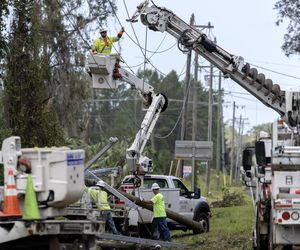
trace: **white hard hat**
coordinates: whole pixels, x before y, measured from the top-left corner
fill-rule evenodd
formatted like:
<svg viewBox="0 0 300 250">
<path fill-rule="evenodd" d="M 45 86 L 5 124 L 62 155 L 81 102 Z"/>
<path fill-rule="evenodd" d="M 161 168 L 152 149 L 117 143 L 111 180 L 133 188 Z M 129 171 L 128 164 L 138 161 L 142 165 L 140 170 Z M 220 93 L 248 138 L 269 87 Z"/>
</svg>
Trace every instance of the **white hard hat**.
<svg viewBox="0 0 300 250">
<path fill-rule="evenodd" d="M 97 182 L 96 186 L 103 187 L 105 187 L 105 182 L 101 180 Z"/>
<path fill-rule="evenodd" d="M 159 189 L 160 188 L 158 184 L 157 183 L 153 183 L 151 189 L 152 190 Z"/>
<path fill-rule="evenodd" d="M 107 32 L 108 30 L 108 29 L 106 26 L 102 26 L 100 29 L 100 33 L 103 32 Z"/>
</svg>

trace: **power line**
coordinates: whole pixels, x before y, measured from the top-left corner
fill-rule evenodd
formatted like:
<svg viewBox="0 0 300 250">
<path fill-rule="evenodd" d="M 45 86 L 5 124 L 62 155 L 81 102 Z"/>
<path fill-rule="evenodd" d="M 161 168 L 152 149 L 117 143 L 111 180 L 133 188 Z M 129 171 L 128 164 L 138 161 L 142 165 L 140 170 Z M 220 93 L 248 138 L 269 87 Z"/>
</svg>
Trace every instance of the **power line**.
<svg viewBox="0 0 300 250">
<path fill-rule="evenodd" d="M 271 72 L 277 74 L 281 75 L 295 79 L 300 80 L 300 77 L 298 77 L 287 74 L 280 72 L 270 69 L 260 66 L 253 64 L 249 64 L 252 65 L 255 67 Z"/>
</svg>

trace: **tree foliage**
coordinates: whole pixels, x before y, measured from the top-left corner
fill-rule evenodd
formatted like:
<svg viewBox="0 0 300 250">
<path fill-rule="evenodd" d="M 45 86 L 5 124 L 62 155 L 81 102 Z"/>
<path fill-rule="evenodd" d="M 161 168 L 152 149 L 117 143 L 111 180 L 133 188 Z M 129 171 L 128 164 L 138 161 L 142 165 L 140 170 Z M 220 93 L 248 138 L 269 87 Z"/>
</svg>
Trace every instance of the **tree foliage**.
<svg viewBox="0 0 300 250">
<path fill-rule="evenodd" d="M 24 0 L 13 2 L 13 14 L 12 29 L 9 35 L 10 52 L 7 61 L 7 74 L 4 82 L 5 88 L 4 93 L 5 111 L 5 115 L 8 128 L 12 128 L 13 134 L 20 135 L 24 146 L 43 146 L 51 144 L 57 144 L 62 142 L 62 131 L 54 118 L 52 111 L 45 103 L 46 94 L 45 81 L 46 77 L 45 70 L 47 66 L 40 55 L 41 35 L 35 31 L 39 29 L 39 19 L 41 15 L 40 10 L 41 6 L 35 1 L 29 1 Z"/>
<path fill-rule="evenodd" d="M 284 42 L 282 46 L 282 48 L 287 56 L 294 54 L 299 54 L 300 52 L 300 2 L 297 0 L 280 0 L 275 3 L 275 8 L 278 12 L 278 19 L 276 23 L 278 26 L 286 21 L 288 22 L 287 31 L 287 32 L 284 36 Z"/>
<path fill-rule="evenodd" d="M 103 0 L 77 1 L 44 0 L 40 1 L 28 0 L 14 1 L 10 0 L 0 1 L 0 60 L 1 66 L 0 73 L 4 80 L 4 95 L 5 108 L 4 113 L 5 127 L 12 130 L 13 134 L 22 136 L 22 144 L 26 146 L 58 144 L 62 142 L 64 132 L 69 136 L 81 136 L 81 122 L 85 124 L 89 117 L 82 118 L 79 114 L 87 114 L 85 101 L 90 95 L 88 83 L 89 79 L 84 71 L 84 62 L 85 54 L 89 49 L 91 43 L 89 35 L 105 22 L 115 9 L 114 1 Z"/>
</svg>

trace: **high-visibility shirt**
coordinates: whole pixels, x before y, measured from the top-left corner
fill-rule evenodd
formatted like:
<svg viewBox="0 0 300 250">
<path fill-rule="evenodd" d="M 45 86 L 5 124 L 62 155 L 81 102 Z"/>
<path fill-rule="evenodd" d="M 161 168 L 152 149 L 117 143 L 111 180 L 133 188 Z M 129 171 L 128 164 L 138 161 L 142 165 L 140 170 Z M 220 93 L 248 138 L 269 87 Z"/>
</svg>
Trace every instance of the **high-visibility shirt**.
<svg viewBox="0 0 300 250">
<path fill-rule="evenodd" d="M 99 209 L 102 211 L 104 211 L 111 210 L 111 209 L 108 202 L 107 197 L 107 192 L 106 192 L 102 190 L 93 189 L 89 191 L 88 192 L 88 188 L 85 187 L 85 191 L 89 193 L 92 198 L 92 199 L 98 208 Z"/>
<path fill-rule="evenodd" d="M 151 200 L 153 203 L 153 217 L 155 218 L 162 217 L 166 217 L 165 205 L 164 196 L 160 193 L 157 194 L 151 198 Z"/>
<path fill-rule="evenodd" d="M 113 43 L 119 41 L 120 39 L 120 37 L 108 37 L 108 36 L 104 39 L 101 37 L 97 38 L 94 43 L 92 47 L 92 50 L 94 50 L 98 52 L 96 53 L 111 54 L 112 46 Z"/>
</svg>

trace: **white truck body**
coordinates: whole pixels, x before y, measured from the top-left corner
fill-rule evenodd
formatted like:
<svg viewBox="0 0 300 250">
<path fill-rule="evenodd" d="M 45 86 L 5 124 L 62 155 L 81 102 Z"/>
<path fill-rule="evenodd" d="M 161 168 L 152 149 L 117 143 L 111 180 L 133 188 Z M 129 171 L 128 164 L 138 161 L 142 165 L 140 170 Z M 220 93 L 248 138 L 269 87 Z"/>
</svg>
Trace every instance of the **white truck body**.
<svg viewBox="0 0 300 250">
<path fill-rule="evenodd" d="M 32 148 L 22 149 L 20 137 L 13 136 L 8 138 L 3 141 L 2 148 L 0 152 L 0 162 L 4 167 L 4 187 L 1 187 L 0 198 L 0 202 L 2 206 L 2 211 L 0 214 L 0 249 L 11 249 L 11 247 L 21 247 L 25 249 L 48 249 L 48 247 L 57 247 L 54 249 L 92 249 L 96 249 L 96 235 L 104 231 L 105 227 L 105 222 L 96 219 L 97 214 L 92 218 L 83 217 L 75 219 L 69 217 L 68 207 L 80 199 L 83 193 L 84 181 L 84 159 L 85 155 L 83 150 L 72 150 L 66 147 L 40 148 Z M 27 183 L 31 174 L 33 193 L 26 206 L 26 196 L 29 192 Z M 23 219 L 23 217 L 27 208 L 26 214 L 30 214 L 30 210 L 37 210 L 35 217 Z M 13 205 L 8 197 L 14 195 Z M 10 213 L 16 209 L 21 211 Z M 59 221 L 55 217 L 60 217 Z"/>
<path fill-rule="evenodd" d="M 295 146 L 295 135 L 292 129 L 288 128 L 282 121 L 274 121 L 272 129 L 272 136 L 268 138 L 261 138 L 258 143 L 265 147 L 256 147 L 256 157 L 257 163 L 248 166 L 243 162 L 243 169 L 242 177 L 246 185 L 255 187 L 256 193 L 254 198 L 256 221 L 254 231 L 254 249 L 273 249 L 279 246 L 291 246 L 300 244 L 300 164 L 299 146 Z"/>
<path fill-rule="evenodd" d="M 134 177 L 133 175 L 129 175 L 124 178 L 120 188 L 121 190 L 134 195 L 137 197 L 141 197 L 149 201 L 153 196 L 153 192 L 151 189 L 152 183 L 157 183 L 161 187 L 160 191 L 163 195 L 165 199 L 165 206 L 166 208 L 186 217 L 186 218 L 193 219 L 195 214 L 195 210 L 198 204 L 203 204 L 203 209 L 202 211 L 206 214 L 208 219 L 210 216 L 210 209 L 205 197 L 196 197 L 194 193 L 189 191 L 186 186 L 182 183 L 180 179 L 173 176 L 159 175 L 147 175 L 143 176 L 142 181 L 141 187 L 135 188 L 133 183 Z M 128 215 L 129 221 L 129 226 L 135 227 L 139 224 L 148 224 L 152 223 L 153 217 L 153 213 L 146 209 L 140 208 L 137 210 L 130 210 Z M 172 228 L 182 227 L 173 220 L 167 219 L 168 225 Z"/>
</svg>

